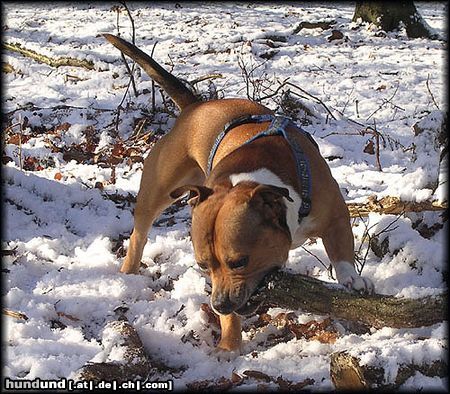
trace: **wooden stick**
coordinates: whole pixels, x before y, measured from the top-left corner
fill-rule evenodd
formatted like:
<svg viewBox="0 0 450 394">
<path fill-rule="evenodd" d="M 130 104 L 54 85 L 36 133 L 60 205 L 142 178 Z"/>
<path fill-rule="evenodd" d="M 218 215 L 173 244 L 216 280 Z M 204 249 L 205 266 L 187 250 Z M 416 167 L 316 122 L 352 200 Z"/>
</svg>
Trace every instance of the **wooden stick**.
<svg viewBox="0 0 450 394">
<path fill-rule="evenodd" d="M 84 60 L 77 59 L 68 57 L 62 57 L 54 59 L 49 57 L 45 55 L 40 54 L 34 51 L 21 46 L 21 44 L 17 43 L 10 43 L 4 42 L 3 47 L 8 50 L 19 53 L 24 56 L 31 58 L 41 63 L 44 63 L 57 68 L 61 66 L 83 67 L 89 70 L 94 70 L 94 65 L 92 61 Z"/>
<path fill-rule="evenodd" d="M 367 217 L 371 211 L 372 212 L 387 214 L 399 214 L 405 212 L 439 211 L 447 210 L 448 206 L 447 202 L 439 203 L 435 201 L 427 201 L 419 202 L 403 201 L 397 197 L 387 196 L 378 200 L 375 196 L 369 197 L 367 202 L 363 203 L 346 203 L 351 217 Z"/>
<path fill-rule="evenodd" d="M 4 315 L 19 319 L 23 320 L 27 320 L 29 319 L 25 314 L 11 310 L 7 308 L 3 308 L 2 311 L 2 312 Z"/>
</svg>

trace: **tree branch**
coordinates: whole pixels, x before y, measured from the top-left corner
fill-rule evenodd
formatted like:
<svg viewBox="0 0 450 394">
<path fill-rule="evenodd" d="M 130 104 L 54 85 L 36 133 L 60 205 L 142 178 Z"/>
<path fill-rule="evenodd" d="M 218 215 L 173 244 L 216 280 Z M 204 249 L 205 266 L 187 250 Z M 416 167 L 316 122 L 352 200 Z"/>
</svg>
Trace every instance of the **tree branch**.
<svg viewBox="0 0 450 394">
<path fill-rule="evenodd" d="M 376 328 L 381 328 L 387 326 L 396 328 L 407 327 L 418 327 L 431 325 L 446 320 L 446 309 L 447 293 L 416 299 L 397 298 L 385 295 L 362 295 L 358 293 L 349 291 L 341 286 L 324 282 L 304 275 L 280 271 L 268 276 L 261 290 L 250 298 L 250 302 L 264 302 L 279 307 L 291 309 L 302 309 L 309 312 L 330 315 L 336 318 L 361 322 Z"/>
<path fill-rule="evenodd" d="M 386 214 L 399 214 L 405 212 L 439 211 L 446 210 L 448 207 L 446 202 L 440 203 L 433 201 L 414 202 L 410 201 L 403 201 L 396 197 L 387 196 L 378 200 L 376 196 L 369 197 L 367 202 L 363 203 L 346 203 L 351 217 L 366 217 L 371 212 Z"/>
<path fill-rule="evenodd" d="M 95 67 L 92 61 L 84 60 L 77 59 L 68 57 L 63 57 L 54 59 L 49 57 L 45 55 L 40 54 L 34 51 L 23 47 L 18 43 L 10 43 L 4 42 L 3 47 L 8 50 L 19 53 L 24 56 L 31 58 L 41 63 L 44 63 L 57 68 L 62 66 L 82 67 L 92 71 Z"/>
</svg>

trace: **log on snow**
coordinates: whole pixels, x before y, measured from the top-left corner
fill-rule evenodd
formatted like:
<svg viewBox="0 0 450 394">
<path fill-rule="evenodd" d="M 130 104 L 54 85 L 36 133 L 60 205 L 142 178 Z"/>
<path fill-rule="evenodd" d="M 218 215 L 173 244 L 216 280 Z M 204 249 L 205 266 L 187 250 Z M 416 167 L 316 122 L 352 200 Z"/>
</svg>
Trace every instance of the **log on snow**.
<svg viewBox="0 0 450 394">
<path fill-rule="evenodd" d="M 335 318 L 356 321 L 377 328 L 385 327 L 402 328 L 429 326 L 447 319 L 447 293 L 415 299 L 396 298 L 392 296 L 375 294 L 371 295 L 363 295 L 353 291 L 351 292 L 340 285 L 327 283 L 301 274 L 292 274 L 281 270 L 267 277 L 264 284 L 260 290 L 250 298 L 250 302 L 263 302 L 276 306 L 289 309 L 301 309 L 308 312 L 330 315 Z"/>
</svg>

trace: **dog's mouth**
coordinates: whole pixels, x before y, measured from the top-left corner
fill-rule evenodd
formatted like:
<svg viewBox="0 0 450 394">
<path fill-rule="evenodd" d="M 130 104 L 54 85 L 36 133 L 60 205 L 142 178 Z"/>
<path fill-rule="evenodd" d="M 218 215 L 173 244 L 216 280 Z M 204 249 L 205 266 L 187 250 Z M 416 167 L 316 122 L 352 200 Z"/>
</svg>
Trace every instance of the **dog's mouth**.
<svg viewBox="0 0 450 394">
<path fill-rule="evenodd" d="M 234 311 L 237 314 L 243 316 L 247 316 L 252 314 L 256 312 L 259 307 L 264 303 L 264 297 L 261 296 L 261 290 L 265 289 L 272 280 L 274 275 L 280 268 L 275 268 L 267 273 L 259 283 L 243 305 Z"/>
</svg>

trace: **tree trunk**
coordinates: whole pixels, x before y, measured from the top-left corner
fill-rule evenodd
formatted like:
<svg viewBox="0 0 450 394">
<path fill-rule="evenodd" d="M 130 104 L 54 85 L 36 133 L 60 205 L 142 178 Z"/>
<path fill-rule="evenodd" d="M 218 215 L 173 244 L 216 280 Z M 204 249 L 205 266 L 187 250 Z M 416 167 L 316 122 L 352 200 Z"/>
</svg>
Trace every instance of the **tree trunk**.
<svg viewBox="0 0 450 394">
<path fill-rule="evenodd" d="M 259 302 L 263 301 L 271 305 L 291 309 L 301 309 L 308 312 L 331 315 L 336 318 L 360 322 L 376 328 L 381 328 L 386 326 L 395 328 L 428 326 L 446 320 L 446 303 L 447 297 L 446 293 L 435 296 L 431 296 L 415 299 L 396 298 L 392 296 L 375 294 L 370 296 L 348 291 L 344 288 L 335 284 L 328 283 L 300 274 L 291 274 L 283 271 L 279 271 L 268 276 L 261 290 L 251 297 L 250 302 Z"/>
<path fill-rule="evenodd" d="M 369 22 L 376 25 L 386 32 L 399 29 L 401 21 L 405 25 L 406 31 L 409 38 L 437 38 L 436 34 L 418 12 L 412 0 L 403 0 L 399 1 L 356 1 L 355 12 L 352 21 L 356 22 L 359 17 L 364 22 Z"/>
</svg>

